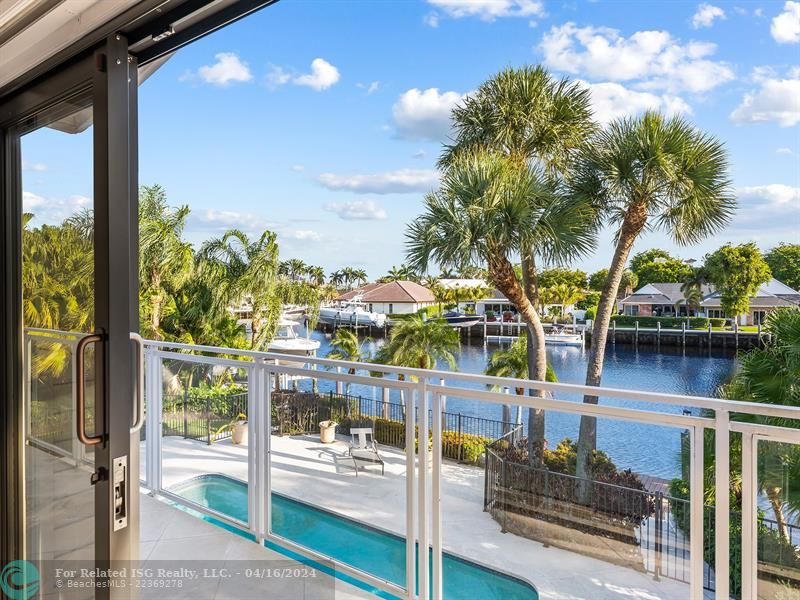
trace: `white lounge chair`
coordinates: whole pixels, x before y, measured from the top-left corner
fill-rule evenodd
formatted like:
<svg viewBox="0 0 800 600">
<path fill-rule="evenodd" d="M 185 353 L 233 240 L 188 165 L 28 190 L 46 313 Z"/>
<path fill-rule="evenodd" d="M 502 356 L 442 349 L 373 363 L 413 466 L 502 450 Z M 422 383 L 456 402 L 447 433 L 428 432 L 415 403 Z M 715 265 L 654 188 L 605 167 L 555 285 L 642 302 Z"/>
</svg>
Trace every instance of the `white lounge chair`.
<svg viewBox="0 0 800 600">
<path fill-rule="evenodd" d="M 359 466 L 359 462 L 370 464 L 380 464 L 383 476 L 385 472 L 384 462 L 378 451 L 372 428 L 351 428 L 351 441 L 349 447 L 348 452 L 354 462 L 355 471 L 357 477 Z"/>
</svg>

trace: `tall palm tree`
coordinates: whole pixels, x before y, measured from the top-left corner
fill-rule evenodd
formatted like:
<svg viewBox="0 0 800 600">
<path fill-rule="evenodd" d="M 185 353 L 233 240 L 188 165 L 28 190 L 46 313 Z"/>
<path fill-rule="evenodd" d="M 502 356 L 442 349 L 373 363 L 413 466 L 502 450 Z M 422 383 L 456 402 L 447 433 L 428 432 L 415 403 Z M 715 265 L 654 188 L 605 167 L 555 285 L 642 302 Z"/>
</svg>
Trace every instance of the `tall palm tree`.
<svg viewBox="0 0 800 600">
<path fill-rule="evenodd" d="M 600 386 L 607 335 L 625 265 L 634 243 L 642 232 L 649 229 L 660 229 L 668 233 L 677 244 L 693 244 L 708 237 L 723 228 L 729 221 L 735 208 L 728 172 L 728 159 L 723 144 L 711 136 L 701 132 L 680 117 L 667 118 L 656 112 L 648 112 L 639 117 L 616 120 L 597 136 L 582 153 L 574 177 L 569 183 L 573 193 L 601 207 L 609 222 L 616 227 L 616 246 L 596 312 L 587 369 L 586 385 Z M 584 478 L 590 477 L 590 458 L 596 446 L 596 417 L 582 416 L 579 437 L 577 475 Z M 597 404 L 597 396 L 586 394 L 583 402 Z"/>
<path fill-rule="evenodd" d="M 225 231 L 222 237 L 209 240 L 202 245 L 198 255 L 199 271 L 214 283 L 218 309 L 223 310 L 247 295 L 252 301 L 252 348 L 265 349 L 274 333 L 283 303 L 277 288 L 277 277 L 279 264 L 276 234 L 266 230 L 257 240 L 251 241 L 245 233 L 236 229 Z"/>
<path fill-rule="evenodd" d="M 567 175 L 573 158 L 597 128 L 593 120 L 589 91 L 578 83 L 555 79 L 541 66 L 505 69 L 484 83 L 453 110 L 454 143 L 446 147 L 440 159 L 440 167 L 447 167 L 457 156 L 482 148 L 504 155 L 520 165 L 534 164 L 543 168 L 550 175 L 560 177 Z M 538 306 L 537 260 L 547 258 L 536 252 L 537 248 L 531 241 L 518 248 L 523 274 L 523 292 L 529 304 Z M 538 380 L 544 378 L 546 360 L 544 356 L 543 337 L 531 330 L 529 338 L 528 355 L 531 377 Z M 528 425 L 542 434 L 528 436 L 530 441 L 538 440 L 538 449 L 543 451 L 544 412 L 532 410 Z M 529 454 L 536 460 L 543 454 L 535 449 Z M 551 256 L 557 263 L 565 257 Z M 594 219 L 587 219 L 587 224 L 591 229 Z"/>
<path fill-rule="evenodd" d="M 139 254 L 140 292 L 142 317 L 142 326 L 146 334 L 156 339 L 163 339 L 161 324 L 164 303 L 167 299 L 168 288 L 177 288 L 191 277 L 194 257 L 191 245 L 182 238 L 189 211 L 188 206 L 168 207 L 165 189 L 158 185 L 152 186 L 141 186 L 139 198 Z"/>
<path fill-rule="evenodd" d="M 495 351 L 491 356 L 485 371 L 486 375 L 505 378 L 524 379 L 529 379 L 527 355 L 527 344 L 526 335 L 521 335 L 507 348 Z M 549 382 L 558 382 L 557 376 L 549 363 L 548 365 L 545 379 Z M 511 406 L 504 403 L 502 420 L 506 423 L 511 422 Z M 525 395 L 525 387 L 515 387 L 515 393 L 520 396 Z"/>
<path fill-rule="evenodd" d="M 330 273 L 328 277 L 328 280 L 330 284 L 334 285 L 337 289 L 343 285 L 345 281 L 344 274 L 342 270 L 337 270 Z"/>
<path fill-rule="evenodd" d="M 353 281 L 358 285 L 364 285 L 368 280 L 367 272 L 363 269 L 355 269 L 352 271 Z"/>
<path fill-rule="evenodd" d="M 294 258 L 295 259 L 289 259 L 280 263 L 279 268 L 279 273 L 287 276 L 293 280 L 298 280 L 303 278 L 308 272 L 309 267 L 303 260 Z"/>
<path fill-rule="evenodd" d="M 683 300 L 679 300 L 674 307 L 677 315 L 682 305 L 685 305 L 687 310 L 687 315 L 700 309 L 703 298 L 702 290 L 699 286 L 692 283 L 691 285 L 683 284 L 681 287 L 681 291 L 683 295 Z"/>
<path fill-rule="evenodd" d="M 518 279 L 512 261 L 518 254 L 528 252 L 531 259 L 534 247 L 538 256 L 547 261 L 572 258 L 590 250 L 594 241 L 593 231 L 586 226 L 594 221 L 591 206 L 561 194 L 559 184 L 553 179 L 506 156 L 479 149 L 456 156 L 442 175 L 440 190 L 426 195 L 424 212 L 411 223 L 406 234 L 407 254 L 411 265 L 419 272 L 426 272 L 432 261 L 444 268 L 459 268 L 472 264 L 488 266 L 488 280 L 515 305 L 527 326 L 534 357 L 530 371 L 532 378 L 544 381 L 546 373 L 546 359 L 543 327 L 536 309 L 538 298 L 527 295 L 530 287 Z M 544 416 L 541 411 L 531 414 L 529 438 L 532 460 L 541 461 L 544 445 Z"/>
<path fill-rule="evenodd" d="M 420 315 L 414 315 L 410 319 L 402 321 L 392 329 L 388 341 L 379 351 L 380 357 L 379 362 L 396 366 L 424 369 L 434 369 L 440 363 L 446 364 L 451 370 L 455 370 L 456 364 L 455 354 L 460 350 L 460 340 L 458 332 L 443 320 L 424 320 Z"/>
</svg>

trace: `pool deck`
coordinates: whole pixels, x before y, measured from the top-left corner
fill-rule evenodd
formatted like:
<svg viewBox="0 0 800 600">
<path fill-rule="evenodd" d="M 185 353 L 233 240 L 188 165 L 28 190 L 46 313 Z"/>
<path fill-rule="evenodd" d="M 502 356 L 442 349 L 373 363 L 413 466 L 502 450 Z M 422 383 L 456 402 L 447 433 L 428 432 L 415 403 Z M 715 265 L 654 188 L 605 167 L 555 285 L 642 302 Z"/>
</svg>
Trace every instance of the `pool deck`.
<svg viewBox="0 0 800 600">
<path fill-rule="evenodd" d="M 484 469 L 445 461 L 442 472 L 442 508 L 443 542 L 445 550 L 527 580 L 537 588 L 540 598 L 550 600 L 597 600 L 625 598 L 633 600 L 676 600 L 689 598 L 689 585 L 665 578 L 655 581 L 653 576 L 576 553 L 552 547 L 509 533 L 501 533 L 499 524 L 483 509 Z M 355 474 L 352 460 L 345 454 L 347 445 L 342 437 L 332 444 L 320 444 L 318 436 L 272 436 L 271 441 L 271 470 L 273 490 L 401 535 L 405 535 L 405 453 L 394 448 L 380 447 L 385 463 L 385 475 L 381 476 L 379 466 L 369 466 Z M 163 438 L 163 484 L 166 488 L 194 476 L 206 473 L 221 473 L 247 481 L 247 447 L 232 445 L 228 439 L 210 445 L 177 437 Z M 352 588 L 341 594 L 358 593 Z M 254 543 L 241 541 L 261 551 Z M 340 594 L 337 586 L 337 598 L 351 597 Z M 226 532 L 215 534 L 233 537 Z"/>
</svg>

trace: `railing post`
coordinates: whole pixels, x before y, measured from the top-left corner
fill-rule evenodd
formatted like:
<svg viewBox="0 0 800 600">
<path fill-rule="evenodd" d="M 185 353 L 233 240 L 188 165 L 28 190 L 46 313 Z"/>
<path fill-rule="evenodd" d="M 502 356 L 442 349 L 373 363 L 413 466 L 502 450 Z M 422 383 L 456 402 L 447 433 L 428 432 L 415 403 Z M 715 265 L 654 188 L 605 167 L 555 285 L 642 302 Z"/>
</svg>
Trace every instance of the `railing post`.
<svg viewBox="0 0 800 600">
<path fill-rule="evenodd" d="M 659 582 L 662 569 L 663 537 L 663 493 L 659 491 L 655 495 L 655 548 L 656 554 L 654 568 L 654 580 Z"/>
<path fill-rule="evenodd" d="M 188 438 L 188 418 L 187 413 L 188 391 L 184 388 L 183 399 L 183 435 L 184 439 Z"/>
<path fill-rule="evenodd" d="M 427 600 L 429 596 L 429 561 L 428 557 L 429 539 L 429 503 L 427 489 L 428 475 L 427 468 L 429 459 L 428 442 L 428 394 L 426 381 L 422 378 L 417 387 L 417 417 L 418 477 L 417 481 L 418 489 L 417 509 L 418 525 L 418 539 L 419 549 L 417 554 L 418 564 L 418 600 Z"/>
<path fill-rule="evenodd" d="M 715 516 L 715 568 L 716 600 L 729 600 L 729 580 L 730 558 L 729 530 L 730 512 L 729 500 L 730 468 L 729 454 L 730 450 L 729 435 L 730 416 L 728 410 L 716 409 L 715 440 L 715 503 L 716 507 Z"/>
<path fill-rule="evenodd" d="M 757 454 L 758 442 L 752 433 L 742 432 L 742 514 L 741 533 L 742 537 L 741 548 L 741 577 L 742 583 L 741 600 L 756 600 L 757 596 L 757 491 Z"/>
<path fill-rule="evenodd" d="M 704 429 L 696 424 L 692 429 L 690 445 L 690 525 L 690 594 L 691 600 L 703 600 L 704 576 L 705 561 L 704 556 L 704 518 L 705 514 L 704 497 Z"/>
<path fill-rule="evenodd" d="M 461 462 L 463 455 L 463 451 L 462 428 L 462 414 L 463 413 L 459 412 L 457 418 L 457 437 L 458 443 L 457 458 L 457 462 Z"/>
<path fill-rule="evenodd" d="M 432 419 L 432 453 L 431 513 L 432 571 L 432 600 L 441 600 L 443 596 L 442 575 L 442 535 L 441 512 L 441 489 L 442 449 L 442 419 L 443 413 L 442 406 L 443 396 L 436 392 L 433 396 Z"/>
<path fill-rule="evenodd" d="M 206 414 L 207 436 L 207 445 L 211 445 L 212 441 L 211 436 L 211 422 L 210 401 L 210 397 L 206 397 Z"/>
</svg>

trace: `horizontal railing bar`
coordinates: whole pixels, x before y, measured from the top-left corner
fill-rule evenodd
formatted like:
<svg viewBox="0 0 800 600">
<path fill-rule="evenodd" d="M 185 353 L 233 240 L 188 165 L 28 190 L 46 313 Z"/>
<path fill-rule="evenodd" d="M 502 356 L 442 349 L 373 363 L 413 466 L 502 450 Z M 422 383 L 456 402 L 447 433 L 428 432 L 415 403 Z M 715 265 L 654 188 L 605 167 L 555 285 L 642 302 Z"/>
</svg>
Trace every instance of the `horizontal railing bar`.
<svg viewBox="0 0 800 600">
<path fill-rule="evenodd" d="M 780 406 L 714 398 L 629 390 L 573 384 L 544 382 L 532 380 L 495 377 L 483 375 L 448 371 L 417 369 L 369 363 L 352 362 L 312 357 L 301 357 L 276 353 L 232 349 L 212 346 L 201 346 L 170 342 L 162 342 L 147 340 L 145 344 L 151 346 L 236 355 L 294 362 L 302 362 L 318 365 L 387 373 L 434 380 L 447 379 L 466 383 L 556 392 L 631 400 L 652 403 L 658 403 L 760 415 L 796 419 L 800 420 L 800 407 Z"/>
<path fill-rule="evenodd" d="M 342 572 L 351 577 L 357 579 L 366 584 L 371 585 L 387 593 L 400 597 L 407 595 L 407 590 L 389 581 L 377 577 L 367 572 L 363 571 L 322 554 L 276 534 L 269 532 L 265 538 L 266 540 L 302 555 L 308 559 L 332 564 L 337 572 Z"/>
<path fill-rule="evenodd" d="M 768 441 L 773 441 L 800 444 L 800 429 L 760 424 L 732 421 L 730 424 L 730 430 L 742 433 L 751 433 L 760 437 Z"/>
<path fill-rule="evenodd" d="M 514 404 L 529 408 L 538 408 L 556 411 L 601 417 L 610 417 L 633 421 L 680 427 L 686 427 L 696 425 L 709 428 L 713 428 L 715 420 L 705 417 L 658 412 L 651 412 L 635 409 L 553 399 L 525 395 L 515 397 Z M 495 392 L 463 388 L 455 389 L 429 383 L 428 388 L 431 392 L 438 392 L 446 395 L 450 398 L 465 398 L 490 402 L 498 404 L 509 403 L 509 395 Z"/>
<path fill-rule="evenodd" d="M 166 351 L 154 351 L 154 354 L 160 358 L 165 359 L 198 364 L 216 365 L 234 368 L 251 369 L 255 363 L 251 361 L 247 361 L 231 359 L 179 353 Z"/>
</svg>

